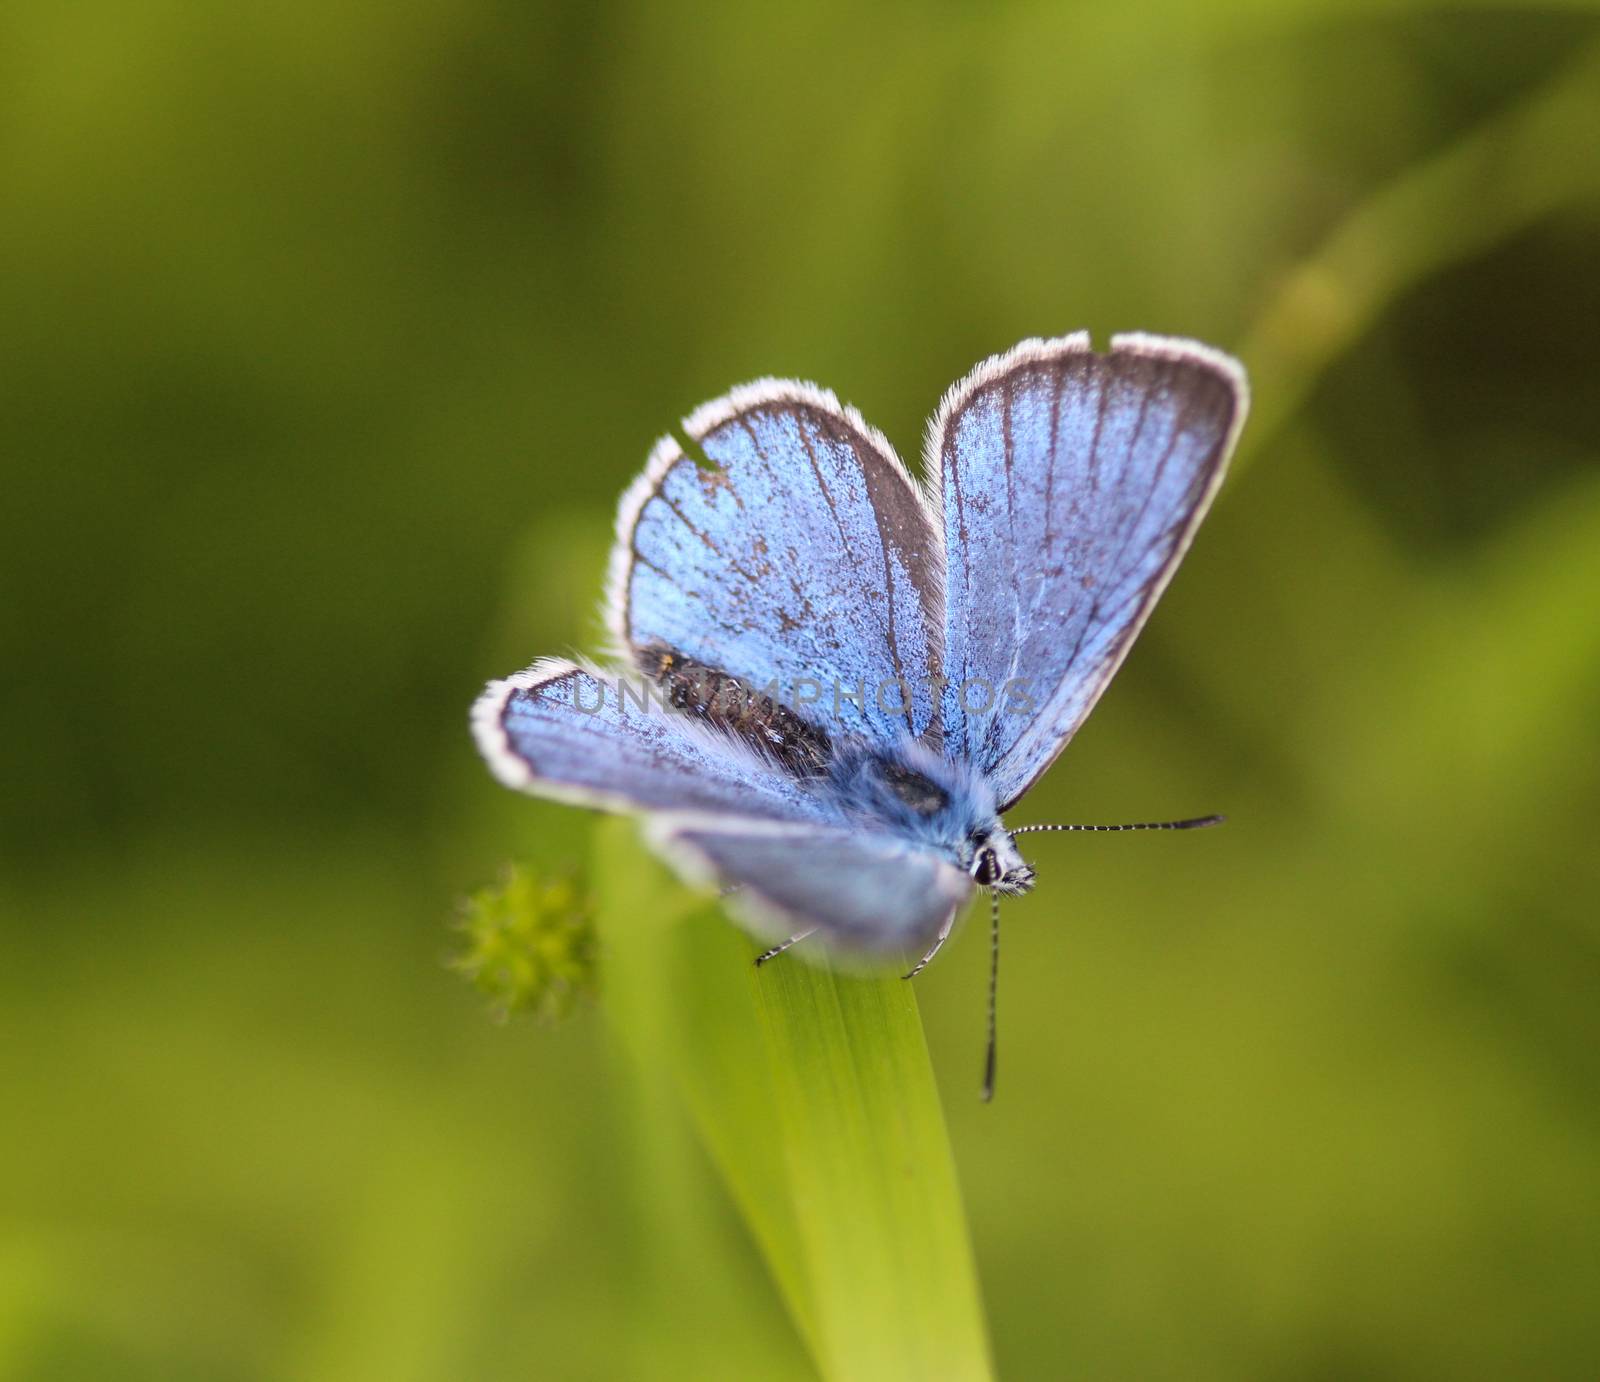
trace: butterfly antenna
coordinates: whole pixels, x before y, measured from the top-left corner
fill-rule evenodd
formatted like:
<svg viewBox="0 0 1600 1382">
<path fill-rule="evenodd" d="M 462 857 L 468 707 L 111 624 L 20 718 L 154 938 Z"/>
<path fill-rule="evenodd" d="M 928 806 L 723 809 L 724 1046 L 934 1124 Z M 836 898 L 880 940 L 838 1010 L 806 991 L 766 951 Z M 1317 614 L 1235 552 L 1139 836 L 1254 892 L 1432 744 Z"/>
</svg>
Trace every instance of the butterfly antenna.
<svg viewBox="0 0 1600 1382">
<path fill-rule="evenodd" d="M 984 1102 L 992 1101 L 995 1089 L 997 1046 L 997 1029 L 996 1004 L 999 954 L 999 894 L 991 891 L 991 961 L 988 992 L 987 1039 L 984 1080 L 980 1096 Z"/>
<path fill-rule="evenodd" d="M 1171 821 L 1118 824 L 1041 824 L 1016 827 L 1009 832 L 1012 836 L 1025 834 L 1047 832 L 1111 832 L 1157 830 L 1182 830 L 1204 828 L 1223 824 L 1226 816 L 1215 814 L 1202 817 Z"/>
</svg>

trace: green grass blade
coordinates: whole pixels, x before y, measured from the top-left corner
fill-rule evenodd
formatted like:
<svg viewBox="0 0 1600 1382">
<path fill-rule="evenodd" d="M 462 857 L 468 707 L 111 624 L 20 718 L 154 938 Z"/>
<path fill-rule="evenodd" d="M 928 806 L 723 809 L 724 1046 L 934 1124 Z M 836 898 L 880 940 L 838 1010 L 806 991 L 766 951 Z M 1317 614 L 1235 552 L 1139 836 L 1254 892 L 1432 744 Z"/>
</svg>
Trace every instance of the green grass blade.
<svg viewBox="0 0 1600 1382">
<path fill-rule="evenodd" d="M 640 847 L 628 822 L 607 822 L 598 827 L 595 852 L 599 921 L 606 948 L 606 1007 L 632 1049 L 669 1068 L 696 1128 L 763 1256 L 820 1373 L 830 1379 L 987 1378 L 991 1373 L 983 1312 L 954 1165 L 912 986 L 896 977 L 872 979 L 840 975 L 787 957 L 757 972 L 751 962 L 756 948 L 713 906 L 683 891 Z"/>
<path fill-rule="evenodd" d="M 822 1351 L 836 1376 L 979 1377 L 988 1373 L 982 1320 L 954 1167 L 911 985 L 901 980 L 848 977 L 800 963 L 777 964 L 759 972 L 749 965 L 747 979 L 762 1022 L 777 1104 L 788 1178 L 817 1304 Z"/>
</svg>

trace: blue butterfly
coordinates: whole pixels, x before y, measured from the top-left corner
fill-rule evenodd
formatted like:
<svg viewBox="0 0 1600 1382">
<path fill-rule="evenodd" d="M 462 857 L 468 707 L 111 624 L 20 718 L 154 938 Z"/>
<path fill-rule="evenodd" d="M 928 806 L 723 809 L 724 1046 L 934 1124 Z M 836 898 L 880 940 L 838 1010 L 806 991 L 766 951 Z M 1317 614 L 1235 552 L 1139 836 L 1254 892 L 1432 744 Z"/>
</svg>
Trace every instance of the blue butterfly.
<svg viewBox="0 0 1600 1382">
<path fill-rule="evenodd" d="M 926 431 L 923 483 L 913 480 L 886 439 L 830 392 L 794 381 L 758 380 L 700 408 L 683 422 L 696 454 L 664 436 L 620 504 L 605 607 L 616 667 L 547 660 L 487 687 L 471 712 L 476 740 L 491 769 L 508 786 L 579 805 L 645 814 L 647 840 L 687 878 L 723 884 L 733 911 L 778 954 L 815 932 L 844 954 L 921 953 L 915 974 L 936 954 L 976 885 L 996 898 L 1030 890 L 1034 875 L 1002 819 L 1059 754 L 1100 697 L 1179 562 L 1220 482 L 1248 403 L 1244 372 L 1230 357 L 1189 341 L 1127 333 L 1096 354 L 1086 333 L 1023 343 L 982 363 L 948 392 Z M 1215 822 L 1213 817 L 1145 826 L 1061 829 L 1179 828 Z M 993 972 L 986 1094 L 993 1086 Z"/>
</svg>

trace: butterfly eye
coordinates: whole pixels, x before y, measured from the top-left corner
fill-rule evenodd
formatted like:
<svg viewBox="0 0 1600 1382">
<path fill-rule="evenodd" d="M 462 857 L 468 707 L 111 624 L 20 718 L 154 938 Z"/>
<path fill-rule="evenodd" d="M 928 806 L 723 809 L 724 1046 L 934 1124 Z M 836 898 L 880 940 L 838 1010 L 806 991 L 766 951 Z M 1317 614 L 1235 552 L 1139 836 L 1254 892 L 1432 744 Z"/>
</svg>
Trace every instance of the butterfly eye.
<svg viewBox="0 0 1600 1382">
<path fill-rule="evenodd" d="M 987 848 L 980 851 L 976 859 L 973 873 L 974 879 L 980 886 L 991 886 L 1000 879 L 1001 871 L 995 852 Z"/>
</svg>

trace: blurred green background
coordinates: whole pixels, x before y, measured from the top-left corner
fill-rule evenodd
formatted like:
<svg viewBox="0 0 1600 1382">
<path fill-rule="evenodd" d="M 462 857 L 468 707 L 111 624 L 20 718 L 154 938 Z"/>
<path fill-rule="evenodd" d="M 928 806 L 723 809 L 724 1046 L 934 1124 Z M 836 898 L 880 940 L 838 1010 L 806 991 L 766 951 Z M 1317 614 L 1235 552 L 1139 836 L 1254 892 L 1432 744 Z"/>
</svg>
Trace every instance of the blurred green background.
<svg viewBox="0 0 1600 1382">
<path fill-rule="evenodd" d="M 1039 841 L 1040 889 L 1008 917 L 1000 1101 L 977 1104 L 986 939 L 970 926 L 922 987 L 1003 1376 L 1224 1379 L 1591 1377 L 1600 1351 L 1600 780 L 1600 18 L 1591 4 L 1462 12 L 1421 3 L 843 6 L 447 3 L 242 6 L 15 0 L 0 12 L 0 765 L 0 1376 L 9 1379 L 487 1379 L 719 1376 L 806 1376 L 806 1361 L 739 1223 L 682 1132 L 643 1111 L 603 1017 L 497 1028 L 446 965 L 455 900 L 516 855 L 555 869 L 583 859 L 587 818 L 500 790 L 470 749 L 465 710 L 485 677 L 596 641 L 595 609 L 612 505 L 654 438 L 699 401 L 762 372 L 815 378 L 841 391 L 912 455 L 939 391 L 976 360 L 1028 334 L 1143 329 L 1193 335 L 1243 354 L 1258 394 L 1239 469 L 1112 694 L 1017 820 L 1114 820 L 1226 810 L 1220 833 Z M 660 1158 L 686 1156 L 705 1190 L 672 1327 L 647 1311 L 672 1225 L 651 1189 Z"/>
</svg>

